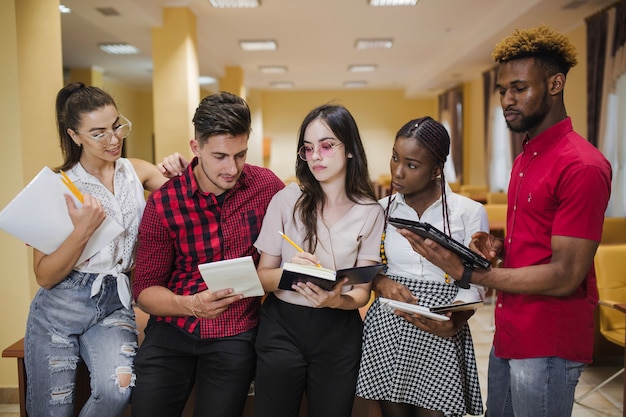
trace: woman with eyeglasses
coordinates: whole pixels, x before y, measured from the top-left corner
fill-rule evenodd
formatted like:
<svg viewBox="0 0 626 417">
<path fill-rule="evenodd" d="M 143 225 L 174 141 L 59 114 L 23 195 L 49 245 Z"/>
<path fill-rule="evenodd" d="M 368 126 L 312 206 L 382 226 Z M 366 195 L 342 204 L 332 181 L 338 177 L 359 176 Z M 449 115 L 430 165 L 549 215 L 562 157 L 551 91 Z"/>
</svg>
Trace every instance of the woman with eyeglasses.
<svg viewBox="0 0 626 417">
<path fill-rule="evenodd" d="M 363 348 L 357 387 L 357 396 L 379 402 L 383 417 L 461 417 L 467 414 L 480 415 L 483 410 L 473 344 L 467 320 L 474 314 L 473 310 L 448 313 L 449 321 L 438 321 L 415 314 L 388 311 L 377 298 L 366 313 L 363 337 Z M 450 148 L 450 136 L 443 125 L 429 117 L 409 121 L 397 132 L 390 163 L 393 194 L 380 200 L 381 206 L 385 208 L 385 219 L 393 217 L 429 223 L 453 238 L 467 246 L 473 233 L 488 230 L 486 211 L 480 203 L 452 192 L 445 180 L 444 167 Z M 484 287 L 471 284 L 462 289 L 442 270 L 413 250 L 409 242 L 391 225 L 387 224 L 380 247 L 386 274 L 375 277 L 373 288 L 379 296 L 426 307 L 464 302 L 483 301 Z"/>
<path fill-rule="evenodd" d="M 81 361 L 85 361 L 90 373 L 91 395 L 79 414 L 83 417 L 119 416 L 127 406 L 134 381 L 132 362 L 137 348 L 137 333 L 129 288 L 129 273 L 133 266 L 138 227 L 145 203 L 144 190 L 155 190 L 167 180 L 154 165 L 142 160 L 121 158 L 122 144 L 131 131 L 132 123 L 120 114 L 112 97 L 99 88 L 78 83 L 72 83 L 61 89 L 56 97 L 56 118 L 64 161 L 57 171 L 63 171 L 83 194 L 83 203 L 78 207 L 68 192 L 65 196 L 68 212 L 75 229 L 53 253 L 46 254 L 34 249 L 34 270 L 37 282 L 41 286 L 30 307 L 25 340 L 25 361 L 28 380 L 26 400 L 27 411 L 30 416 L 73 416 L 77 365 Z M 122 226 L 124 231 L 87 260 L 77 264 L 85 245 L 106 217 L 111 218 Z"/>
<path fill-rule="evenodd" d="M 361 347 L 362 320 L 357 309 L 370 301 L 370 284 L 347 286 L 343 278 L 329 292 L 311 283 L 298 283 L 289 290 L 278 290 L 283 262 L 322 266 L 333 270 L 380 263 L 379 243 L 383 227 L 383 210 L 376 202 L 368 171 L 366 156 L 356 123 L 346 108 L 338 105 L 322 105 L 309 113 L 300 126 L 295 170 L 298 183 L 292 183 L 274 196 L 267 210 L 259 236 L 255 244 L 261 255 L 257 272 L 268 295 L 260 311 L 260 322 L 256 341 L 257 361 L 254 408 L 256 417 L 297 417 L 305 392 L 309 417 L 350 417 L 352 408 Z M 280 235 L 279 230 L 305 251 L 300 252 Z"/>
</svg>

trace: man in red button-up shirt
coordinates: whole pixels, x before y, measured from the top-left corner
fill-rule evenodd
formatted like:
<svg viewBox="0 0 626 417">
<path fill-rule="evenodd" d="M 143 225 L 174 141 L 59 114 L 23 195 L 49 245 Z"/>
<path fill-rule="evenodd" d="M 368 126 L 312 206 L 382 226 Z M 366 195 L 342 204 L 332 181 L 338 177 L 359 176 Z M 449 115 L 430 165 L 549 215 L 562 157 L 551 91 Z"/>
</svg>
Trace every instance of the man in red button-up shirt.
<svg viewBox="0 0 626 417">
<path fill-rule="evenodd" d="M 563 417 L 571 415 L 575 388 L 584 366 L 592 360 L 594 326 L 593 313 L 598 298 L 593 263 L 594 255 L 600 240 L 605 211 L 610 197 L 611 169 L 609 162 L 596 148 L 574 131 L 565 109 L 563 94 L 567 71 L 577 63 L 574 48 L 568 39 L 545 26 L 529 30 L 516 31 L 497 45 L 492 55 L 498 64 L 497 85 L 506 122 L 511 131 L 524 133 L 523 151 L 514 161 L 508 193 L 507 233 L 504 243 L 485 233 L 474 234 L 471 247 L 492 260 L 502 251 L 502 268 L 475 270 L 465 267 L 455 255 L 439 246 L 407 231 L 400 232 L 411 241 L 414 248 L 458 280 L 469 281 L 499 290 L 495 313 L 496 330 L 489 364 L 487 410 L 489 417 Z"/>
</svg>

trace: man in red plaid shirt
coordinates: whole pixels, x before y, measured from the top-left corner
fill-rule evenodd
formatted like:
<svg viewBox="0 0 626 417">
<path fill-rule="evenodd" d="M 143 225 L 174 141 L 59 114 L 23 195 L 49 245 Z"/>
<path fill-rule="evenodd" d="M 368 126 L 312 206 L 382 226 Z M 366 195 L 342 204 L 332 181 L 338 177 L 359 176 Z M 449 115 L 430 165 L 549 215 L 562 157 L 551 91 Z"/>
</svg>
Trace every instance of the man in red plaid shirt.
<svg viewBox="0 0 626 417">
<path fill-rule="evenodd" d="M 197 393 L 195 416 L 240 417 L 243 411 L 249 386 L 253 377 L 256 361 L 254 347 L 260 297 L 245 298 L 229 289 L 214 291 L 208 289 L 198 270 L 198 264 L 248 256 L 258 262 L 258 254 L 253 245 L 258 235 L 267 206 L 275 193 L 284 187 L 284 183 L 268 169 L 245 164 L 251 120 L 249 107 L 241 97 L 222 92 L 203 98 L 194 116 L 195 137 L 189 142 L 195 156 L 180 176 L 176 176 L 149 197 L 140 226 L 133 294 L 138 305 L 150 315 L 143 342 L 135 359 L 136 382 L 132 397 L 132 413 L 133 417 L 180 416 L 193 385 Z"/>
</svg>

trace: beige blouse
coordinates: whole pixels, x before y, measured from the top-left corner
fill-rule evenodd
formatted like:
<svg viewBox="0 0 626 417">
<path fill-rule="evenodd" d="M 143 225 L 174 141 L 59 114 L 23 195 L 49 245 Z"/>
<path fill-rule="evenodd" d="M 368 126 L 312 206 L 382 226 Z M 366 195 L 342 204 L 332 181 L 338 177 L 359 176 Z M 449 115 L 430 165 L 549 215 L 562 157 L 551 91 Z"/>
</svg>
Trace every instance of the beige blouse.
<svg viewBox="0 0 626 417">
<path fill-rule="evenodd" d="M 355 266 L 358 260 L 380 262 L 380 244 L 384 221 L 384 214 L 381 206 L 372 200 L 355 204 L 342 218 L 329 228 L 319 218 L 317 223 L 318 242 L 314 252 L 323 267 L 336 270 Z M 301 193 L 299 187 L 296 183 L 292 183 L 274 196 L 268 207 L 259 236 L 254 245 L 262 253 L 266 253 L 273 256 L 280 256 L 283 262 L 290 262 L 297 250 L 280 236 L 279 231 L 283 232 L 297 244 L 306 249 L 304 243 L 304 227 L 298 216 L 294 220 L 293 212 L 295 204 Z M 279 290 L 274 294 L 282 300 L 294 304 L 310 306 L 309 302 L 296 291 Z M 343 291 L 347 291 L 352 287 L 348 286 Z"/>
</svg>

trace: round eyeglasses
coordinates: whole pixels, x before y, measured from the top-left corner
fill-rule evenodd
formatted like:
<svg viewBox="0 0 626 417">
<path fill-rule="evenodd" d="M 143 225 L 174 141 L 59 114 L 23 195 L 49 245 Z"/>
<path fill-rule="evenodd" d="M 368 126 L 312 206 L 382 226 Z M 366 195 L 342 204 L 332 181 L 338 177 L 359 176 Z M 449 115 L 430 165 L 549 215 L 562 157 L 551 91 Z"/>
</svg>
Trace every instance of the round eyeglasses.
<svg viewBox="0 0 626 417">
<path fill-rule="evenodd" d="M 317 149 L 312 145 L 306 144 L 299 148 L 298 152 L 298 156 L 304 161 L 311 161 L 315 152 L 317 151 L 321 157 L 325 158 L 332 157 L 334 154 L 336 147 L 343 145 L 343 143 L 338 143 L 322 142 Z"/>
<path fill-rule="evenodd" d="M 105 145 L 109 144 L 114 134 L 119 140 L 125 139 L 128 137 L 132 129 L 132 123 L 127 118 L 120 114 L 119 117 L 119 124 L 111 131 L 107 130 L 100 133 L 95 134 L 83 132 L 78 131 L 73 129 L 77 134 L 81 134 L 86 136 L 90 138 L 100 145 Z"/>
</svg>

